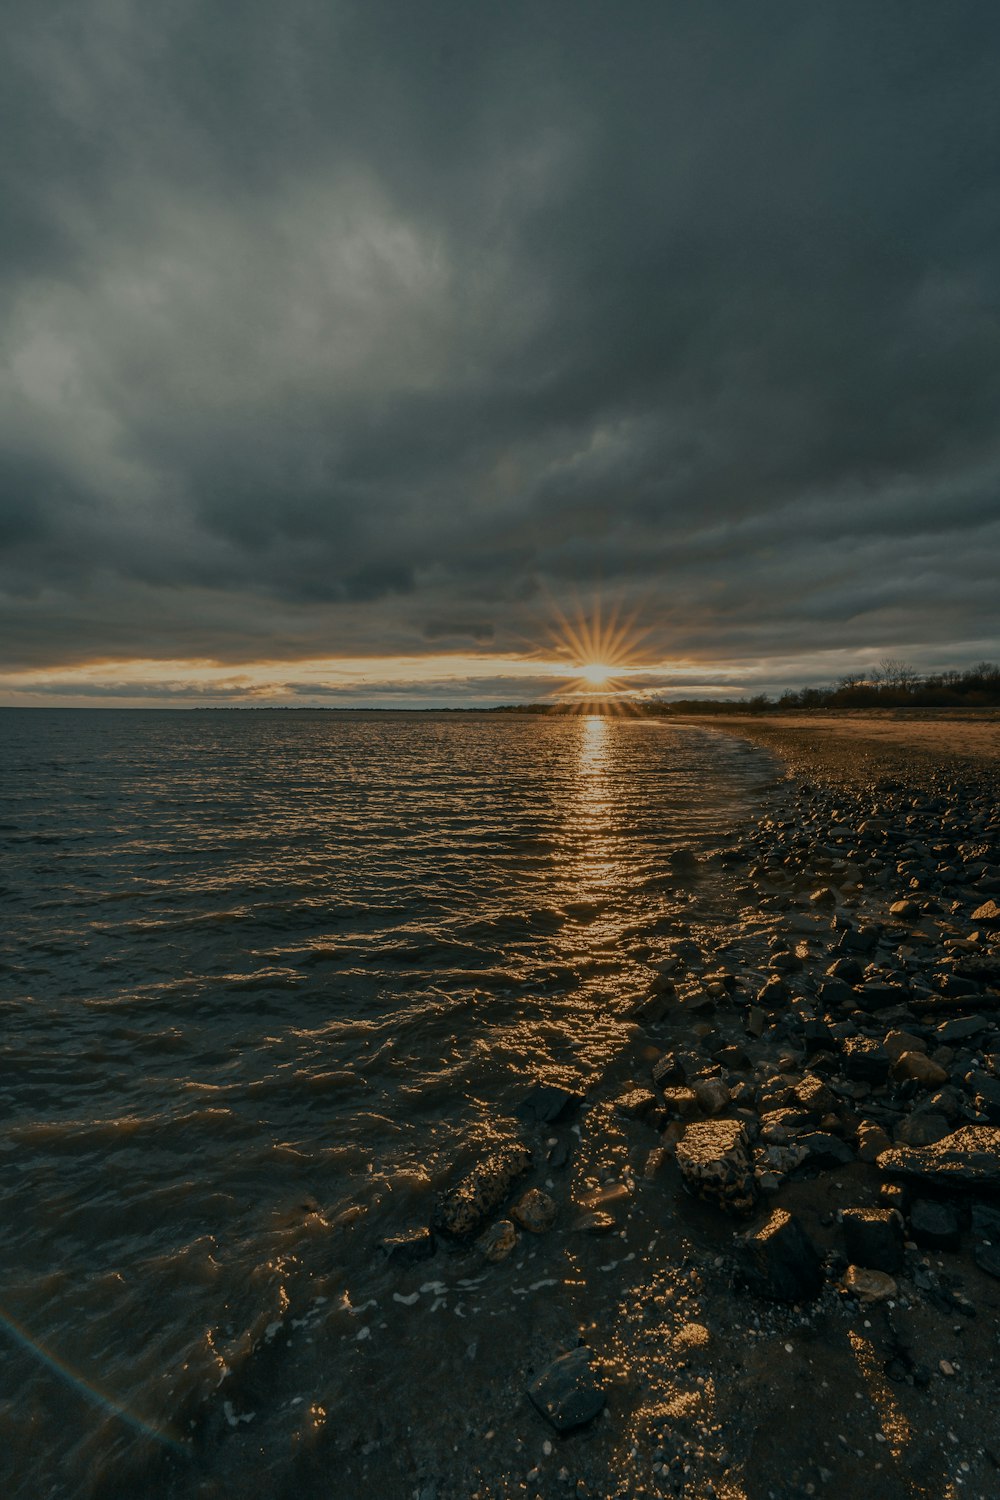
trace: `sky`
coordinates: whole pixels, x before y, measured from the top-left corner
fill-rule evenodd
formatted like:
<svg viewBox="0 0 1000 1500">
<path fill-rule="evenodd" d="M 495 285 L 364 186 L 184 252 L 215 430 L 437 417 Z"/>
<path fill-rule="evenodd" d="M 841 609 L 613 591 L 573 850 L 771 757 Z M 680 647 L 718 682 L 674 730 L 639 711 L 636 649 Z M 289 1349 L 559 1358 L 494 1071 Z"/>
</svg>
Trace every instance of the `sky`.
<svg viewBox="0 0 1000 1500">
<path fill-rule="evenodd" d="M 426 0 L 420 5 L 366 1 L 7 0 L 0 84 L 0 703 L 59 705 L 255 703 L 427 705 L 532 701 L 563 690 L 586 649 L 610 654 L 636 693 L 738 695 L 828 682 L 891 655 L 926 671 L 1000 657 L 1000 10 L 992 0 L 783 3 Z"/>
</svg>

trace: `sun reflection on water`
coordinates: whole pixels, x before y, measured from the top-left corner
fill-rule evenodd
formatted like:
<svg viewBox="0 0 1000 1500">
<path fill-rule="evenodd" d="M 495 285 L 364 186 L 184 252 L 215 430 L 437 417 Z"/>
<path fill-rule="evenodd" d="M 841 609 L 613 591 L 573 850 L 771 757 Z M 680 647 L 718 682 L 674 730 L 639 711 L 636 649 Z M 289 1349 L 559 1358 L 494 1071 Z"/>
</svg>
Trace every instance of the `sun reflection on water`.
<svg viewBox="0 0 1000 1500">
<path fill-rule="evenodd" d="M 574 878 L 580 889 L 581 899 L 607 895 L 620 876 L 620 871 L 613 833 L 615 798 L 614 774 L 610 764 L 610 721 L 602 716 L 593 715 L 581 720 L 578 753 L 575 795 L 572 806 L 576 852 L 574 863 Z"/>
</svg>

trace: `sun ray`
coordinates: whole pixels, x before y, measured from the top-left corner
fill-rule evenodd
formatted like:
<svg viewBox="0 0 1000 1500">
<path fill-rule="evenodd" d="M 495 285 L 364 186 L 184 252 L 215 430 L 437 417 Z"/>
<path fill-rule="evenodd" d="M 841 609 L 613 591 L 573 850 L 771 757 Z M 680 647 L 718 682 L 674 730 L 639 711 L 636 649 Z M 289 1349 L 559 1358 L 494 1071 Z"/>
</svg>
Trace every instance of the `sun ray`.
<svg viewBox="0 0 1000 1500">
<path fill-rule="evenodd" d="M 623 618 L 617 602 L 606 608 L 598 595 L 587 610 L 578 601 L 572 617 L 556 604 L 552 605 L 554 620 L 547 633 L 558 660 L 567 664 L 567 681 L 555 690 L 557 704 L 567 710 L 589 714 L 623 714 L 637 712 L 637 700 L 628 682 L 629 674 L 639 668 L 638 648 L 647 631 L 636 627 L 634 613 Z"/>
</svg>

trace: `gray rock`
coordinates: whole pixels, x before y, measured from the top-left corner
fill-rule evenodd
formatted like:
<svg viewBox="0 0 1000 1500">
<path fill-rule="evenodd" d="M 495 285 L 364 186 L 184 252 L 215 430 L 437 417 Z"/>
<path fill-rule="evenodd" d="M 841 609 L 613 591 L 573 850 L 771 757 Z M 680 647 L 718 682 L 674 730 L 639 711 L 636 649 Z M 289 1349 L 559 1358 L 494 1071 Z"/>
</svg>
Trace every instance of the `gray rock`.
<svg viewBox="0 0 1000 1500">
<path fill-rule="evenodd" d="M 606 1400 L 605 1395 L 593 1376 L 590 1363 L 591 1353 L 585 1346 L 558 1357 L 531 1385 L 528 1394 L 533 1404 L 558 1432 L 570 1431 L 590 1421 L 603 1410 Z"/>
<path fill-rule="evenodd" d="M 884 1039 L 886 1050 L 893 1064 L 904 1054 L 910 1052 L 926 1053 L 928 1049 L 927 1043 L 923 1038 L 903 1030 L 894 1030 L 887 1033 Z"/>
<path fill-rule="evenodd" d="M 843 935 L 839 947 L 848 953 L 867 955 L 873 953 L 878 944 L 879 930 L 873 927 L 867 927 L 846 931 Z"/>
<path fill-rule="evenodd" d="M 811 1020 L 806 1022 L 803 1028 L 803 1040 L 807 1054 L 811 1055 L 824 1050 L 833 1051 L 835 1046 L 833 1034 L 828 1025 L 821 1021 Z"/>
<path fill-rule="evenodd" d="M 855 990 L 847 983 L 838 979 L 828 979 L 821 983 L 817 992 L 817 999 L 827 1012 L 840 1007 L 853 1007 L 855 1003 Z"/>
<path fill-rule="evenodd" d="M 819 1255 L 798 1220 L 785 1210 L 775 1209 L 765 1225 L 743 1237 L 738 1246 L 737 1259 L 740 1279 L 755 1293 L 774 1301 L 797 1302 L 809 1300 L 817 1296 L 823 1284 L 823 1273 Z"/>
<path fill-rule="evenodd" d="M 908 1051 L 900 1054 L 892 1065 L 891 1075 L 897 1082 L 910 1080 L 925 1088 L 937 1088 L 948 1081 L 948 1072 L 924 1053 L 919 1051 Z"/>
<path fill-rule="evenodd" d="M 478 1247 L 486 1260 L 492 1263 L 498 1263 L 504 1260 L 510 1255 L 517 1245 L 517 1232 L 513 1223 L 508 1219 L 501 1219 L 490 1225 L 477 1242 Z"/>
<path fill-rule="evenodd" d="M 797 1136 L 795 1144 L 807 1153 L 806 1161 L 809 1166 L 823 1168 L 831 1168 L 852 1163 L 855 1159 L 855 1154 L 847 1143 L 831 1133 L 813 1131 Z"/>
<path fill-rule="evenodd" d="M 685 1087 L 673 1087 L 664 1090 L 664 1099 L 667 1110 L 681 1118 L 688 1118 L 698 1113 L 699 1108 L 697 1099 L 692 1089 Z"/>
<path fill-rule="evenodd" d="M 814 1074 L 808 1073 L 793 1088 L 793 1097 L 796 1103 L 809 1114 L 819 1118 L 829 1113 L 835 1108 L 836 1100 L 829 1088 Z"/>
<path fill-rule="evenodd" d="M 650 993 L 637 997 L 626 1004 L 623 1009 L 623 1014 L 628 1018 L 640 1024 L 653 1025 L 662 1020 L 677 1003 L 676 989 L 671 981 L 661 978 Z"/>
<path fill-rule="evenodd" d="M 863 976 L 863 970 L 861 965 L 856 959 L 847 957 L 840 957 L 828 966 L 826 973 L 830 979 L 842 982 L 848 986 L 852 986 L 860 982 Z"/>
<path fill-rule="evenodd" d="M 869 1120 L 862 1120 L 858 1128 L 857 1142 L 859 1158 L 865 1162 L 874 1162 L 881 1152 L 890 1148 L 892 1143 L 885 1131 L 877 1122 Z"/>
<path fill-rule="evenodd" d="M 978 1015 L 952 1018 L 939 1024 L 936 1029 L 936 1036 L 941 1044 L 948 1045 L 971 1038 L 986 1030 L 989 1024 L 985 1017 Z"/>
<path fill-rule="evenodd" d="M 954 962 L 954 971 L 959 980 L 969 982 L 973 985 L 973 990 L 965 993 L 975 993 L 979 985 L 994 985 L 1000 982 L 1000 951 L 977 954 L 964 954 L 957 957 Z"/>
<path fill-rule="evenodd" d="M 904 1005 L 911 999 L 909 990 L 899 986 L 876 982 L 869 982 L 856 989 L 855 998 L 857 1005 L 870 1013 L 882 1012 L 897 1005 Z"/>
<path fill-rule="evenodd" d="M 810 895 L 809 900 L 812 906 L 835 906 L 837 902 L 837 896 L 835 891 L 829 887 L 824 887 L 813 891 Z"/>
<path fill-rule="evenodd" d="M 925 1248 L 939 1250 L 958 1250 L 960 1242 L 960 1229 L 958 1217 L 954 1210 L 946 1204 L 936 1201 L 918 1199 L 912 1204 L 909 1215 L 911 1236 L 916 1243 Z"/>
<path fill-rule="evenodd" d="M 933 1145 L 947 1137 L 951 1131 L 951 1124 L 944 1112 L 931 1111 L 915 1111 L 901 1120 L 895 1130 L 895 1141 L 897 1145 L 916 1147 L 924 1147 Z"/>
</svg>

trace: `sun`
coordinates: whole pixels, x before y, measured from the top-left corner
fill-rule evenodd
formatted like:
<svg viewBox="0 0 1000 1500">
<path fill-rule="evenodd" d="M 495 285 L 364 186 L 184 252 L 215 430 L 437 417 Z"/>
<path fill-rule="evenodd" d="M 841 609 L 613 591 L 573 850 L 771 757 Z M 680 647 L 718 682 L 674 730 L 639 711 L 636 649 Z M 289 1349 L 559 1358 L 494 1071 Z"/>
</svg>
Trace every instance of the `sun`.
<svg viewBox="0 0 1000 1500">
<path fill-rule="evenodd" d="M 586 662 L 577 669 L 577 675 L 591 685 L 598 686 L 605 685 L 614 674 L 615 668 L 611 665 L 601 662 Z"/>
<path fill-rule="evenodd" d="M 556 624 L 549 629 L 549 636 L 561 661 L 560 670 L 566 680 L 554 690 L 559 707 L 572 712 L 623 713 L 636 711 L 637 695 L 631 680 L 640 669 L 638 646 L 646 631 L 635 629 L 634 615 L 621 620 L 617 606 L 605 612 L 596 598 L 588 611 L 578 605 L 574 618 L 568 618 L 557 606 L 553 606 Z"/>
</svg>

